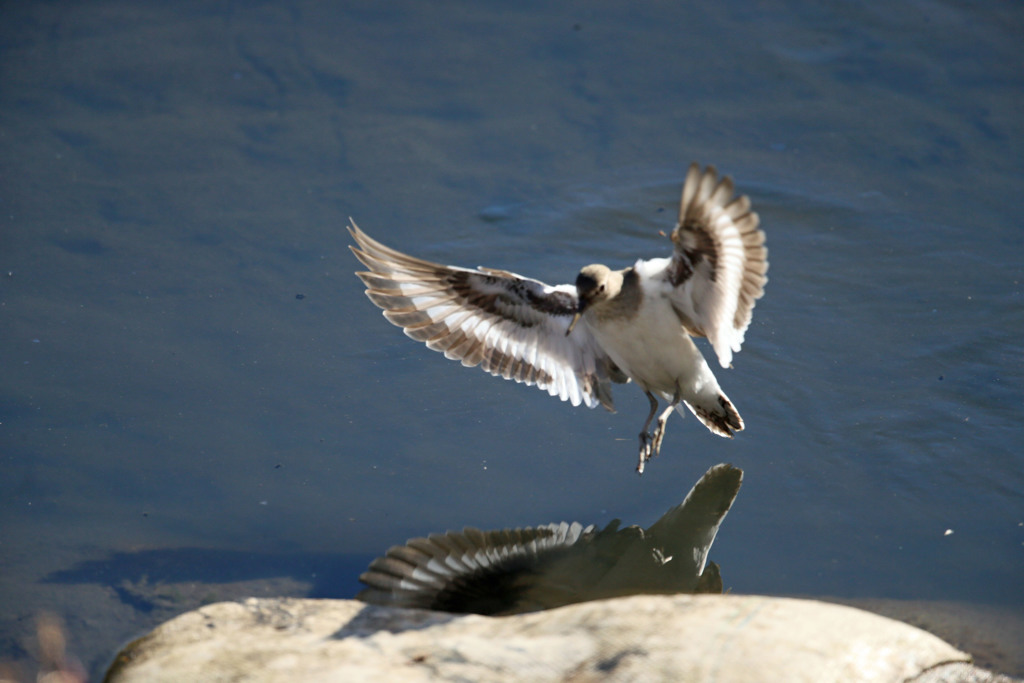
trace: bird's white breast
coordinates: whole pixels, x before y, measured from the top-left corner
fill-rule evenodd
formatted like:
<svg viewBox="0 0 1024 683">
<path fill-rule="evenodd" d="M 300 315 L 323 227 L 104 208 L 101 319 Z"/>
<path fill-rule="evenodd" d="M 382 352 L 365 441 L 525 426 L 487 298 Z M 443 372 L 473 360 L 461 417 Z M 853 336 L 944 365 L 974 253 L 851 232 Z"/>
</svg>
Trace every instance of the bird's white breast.
<svg viewBox="0 0 1024 683">
<path fill-rule="evenodd" d="M 668 259 L 656 259 L 649 261 L 638 261 L 635 268 L 640 280 L 642 294 L 637 312 L 631 317 L 597 319 L 594 315 L 585 318 L 601 346 L 622 370 L 645 389 L 671 397 L 681 384 L 685 394 L 705 381 L 703 369 L 707 367 L 700 352 L 685 331 L 673 309 L 668 296 L 671 286 L 663 275 Z"/>
</svg>

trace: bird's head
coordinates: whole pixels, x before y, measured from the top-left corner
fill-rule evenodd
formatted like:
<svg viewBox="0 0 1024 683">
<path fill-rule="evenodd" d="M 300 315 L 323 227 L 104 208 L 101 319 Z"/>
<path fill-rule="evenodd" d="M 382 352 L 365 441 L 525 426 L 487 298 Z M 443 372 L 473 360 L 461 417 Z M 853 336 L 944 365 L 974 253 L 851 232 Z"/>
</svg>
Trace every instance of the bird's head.
<svg viewBox="0 0 1024 683">
<path fill-rule="evenodd" d="M 570 334 L 580 318 L 587 309 L 613 297 L 621 286 L 621 274 L 611 271 L 606 265 L 594 264 L 583 267 L 577 276 L 575 285 L 577 290 L 578 305 L 577 310 L 567 330 L 566 335 Z M 614 277 L 619 274 L 618 280 Z"/>
</svg>

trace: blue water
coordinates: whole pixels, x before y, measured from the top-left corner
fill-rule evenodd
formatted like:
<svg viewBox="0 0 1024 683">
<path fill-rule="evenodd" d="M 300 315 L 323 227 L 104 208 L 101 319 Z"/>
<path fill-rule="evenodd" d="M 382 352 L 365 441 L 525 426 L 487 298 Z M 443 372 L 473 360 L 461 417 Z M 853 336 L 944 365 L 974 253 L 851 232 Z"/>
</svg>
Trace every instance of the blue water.
<svg viewBox="0 0 1024 683">
<path fill-rule="evenodd" d="M 1024 608 L 1024 263 L 1020 217 L 1024 211 L 1024 7 L 909 1 L 888 5 L 761 3 L 619 5 L 615 3 L 124 3 L 10 3 L 0 10 L 0 612 L 0 661 L 30 658 L 33 616 L 46 609 L 65 618 L 71 650 L 96 674 L 122 641 L 204 601 L 254 593 L 350 597 L 368 559 L 411 536 L 469 525 L 492 528 L 569 520 L 650 524 L 716 462 L 731 462 L 746 471 L 744 486 L 711 554 L 733 592 L 962 601 Z M 750 195 L 769 238 L 770 280 L 734 369 L 715 371 L 748 426 L 734 441 L 714 437 L 693 419 L 671 421 L 662 453 L 640 478 L 633 473 L 637 432 L 648 405 L 635 386 L 616 387 L 617 415 L 562 405 L 544 393 L 462 368 L 406 338 L 363 296 L 344 225 L 350 215 L 376 238 L 430 260 L 503 268 L 558 284 L 592 261 L 618 267 L 666 253 L 680 184 L 690 160 L 716 164 Z M 151 599 L 154 586 L 172 586 L 164 602 Z"/>
</svg>

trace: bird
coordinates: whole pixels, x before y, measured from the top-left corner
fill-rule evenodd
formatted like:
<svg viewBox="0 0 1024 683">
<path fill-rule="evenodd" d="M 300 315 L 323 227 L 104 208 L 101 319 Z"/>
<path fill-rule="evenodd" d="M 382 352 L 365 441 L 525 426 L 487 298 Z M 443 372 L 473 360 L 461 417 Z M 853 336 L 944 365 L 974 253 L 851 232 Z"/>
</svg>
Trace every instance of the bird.
<svg viewBox="0 0 1024 683">
<path fill-rule="evenodd" d="M 720 526 L 740 489 L 743 471 L 728 464 L 718 464 L 705 473 L 680 504 L 672 508 L 646 530 L 638 526 L 621 527 L 621 520 L 615 519 L 604 528 L 564 522 L 534 527 L 488 531 L 471 528 L 415 538 L 390 548 L 385 555 L 373 561 L 359 579 L 366 587 L 355 598 L 373 605 L 498 616 L 543 610 L 586 601 L 640 594 L 723 593 L 723 584 L 719 566 L 706 558 Z"/>
<path fill-rule="evenodd" d="M 757 300 L 763 296 L 768 267 L 765 234 L 747 196 L 736 196 L 732 178 L 719 176 L 715 167 L 690 164 L 683 186 L 677 223 L 671 234 L 672 252 L 668 257 L 640 260 L 619 271 L 597 263 L 581 268 L 573 284 L 551 285 L 510 272 L 481 266 L 475 269 L 442 265 L 410 256 L 372 239 L 352 221 L 348 229 L 356 244 L 349 248 L 368 270 L 355 273 L 366 285 L 366 296 L 405 334 L 467 367 L 478 366 L 495 376 L 538 387 L 574 405 L 601 406 L 614 413 L 611 383 L 635 382 L 649 399 L 650 411 L 639 434 L 638 474 L 644 473 L 645 463 L 660 452 L 668 418 L 674 409 L 685 418 L 684 405 L 714 434 L 730 438 L 745 427 L 739 413 L 722 389 L 693 338 L 706 336 L 722 367 L 730 369 L 734 352 L 740 351 Z M 658 397 L 669 403 L 660 416 Z"/>
</svg>

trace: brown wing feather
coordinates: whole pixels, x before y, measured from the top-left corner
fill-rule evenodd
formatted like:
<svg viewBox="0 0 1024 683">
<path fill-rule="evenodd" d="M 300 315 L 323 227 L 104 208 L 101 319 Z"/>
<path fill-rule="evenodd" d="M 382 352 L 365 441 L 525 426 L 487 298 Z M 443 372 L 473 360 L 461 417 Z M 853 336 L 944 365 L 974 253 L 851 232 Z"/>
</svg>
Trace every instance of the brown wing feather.
<svg viewBox="0 0 1024 683">
<path fill-rule="evenodd" d="M 715 167 L 709 165 L 704 171 L 695 163 L 690 166 L 682 193 L 678 223 L 672 235 L 675 251 L 668 272 L 675 289 L 673 302 L 689 327 L 709 337 L 723 367 L 729 367 L 733 352 L 740 350 L 756 301 L 763 295 L 768 265 L 764 231 L 759 229 L 759 216 L 750 210 L 750 200 L 745 196 L 733 197 L 735 189 L 730 177 L 719 178 Z"/>
<path fill-rule="evenodd" d="M 579 328 L 567 337 L 566 330 L 577 308 L 575 287 L 568 285 L 554 287 L 509 272 L 482 268 L 475 270 L 441 265 L 410 256 L 374 241 L 353 223 L 349 229 L 358 246 L 350 249 L 370 271 L 357 273 L 367 287 L 366 296 L 384 311 L 385 317 L 411 337 L 469 367 L 478 366 L 491 374 L 541 388 L 575 405 L 583 403 L 591 407 L 600 404 L 613 409 L 609 381 L 622 377 L 588 331 Z"/>
</svg>

